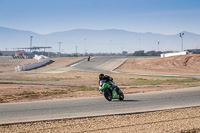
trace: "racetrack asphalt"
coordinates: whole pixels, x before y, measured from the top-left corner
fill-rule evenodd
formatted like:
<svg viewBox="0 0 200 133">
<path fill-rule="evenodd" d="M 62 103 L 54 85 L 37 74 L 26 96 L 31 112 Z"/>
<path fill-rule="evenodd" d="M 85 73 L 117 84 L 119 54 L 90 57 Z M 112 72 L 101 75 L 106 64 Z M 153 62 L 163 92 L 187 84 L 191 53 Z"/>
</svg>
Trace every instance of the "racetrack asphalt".
<svg viewBox="0 0 200 133">
<path fill-rule="evenodd" d="M 200 87 L 195 87 L 191 88 L 172 90 L 156 92 L 129 94 L 125 95 L 124 101 L 114 100 L 110 102 L 106 100 L 103 96 L 101 97 L 86 98 L 82 98 L 63 100 L 53 100 L 32 102 L 12 103 L 6 103 L 0 104 L 0 124 L 11 123 L 23 122 L 32 121 L 49 120 L 56 119 L 75 118 L 95 116 L 106 115 L 120 114 L 129 113 L 135 113 L 151 111 L 179 108 L 195 106 L 200 106 Z"/>
</svg>

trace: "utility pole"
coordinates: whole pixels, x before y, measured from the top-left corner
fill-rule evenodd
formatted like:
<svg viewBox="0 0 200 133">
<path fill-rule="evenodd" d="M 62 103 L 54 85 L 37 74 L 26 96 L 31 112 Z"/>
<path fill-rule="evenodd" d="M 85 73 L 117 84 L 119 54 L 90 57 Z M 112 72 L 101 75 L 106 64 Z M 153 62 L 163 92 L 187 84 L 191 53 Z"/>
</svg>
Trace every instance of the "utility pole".
<svg viewBox="0 0 200 133">
<path fill-rule="evenodd" d="M 155 40 L 155 52 L 157 48 L 157 40 Z"/>
<path fill-rule="evenodd" d="M 33 36 L 30 36 L 30 52 L 31 54 L 32 44 L 32 40 Z"/>
<path fill-rule="evenodd" d="M 59 44 L 59 58 L 61 55 L 61 43 L 63 42 L 58 42 Z"/>
<path fill-rule="evenodd" d="M 183 37 L 184 33 L 180 33 L 181 41 L 181 49 L 183 52 Z"/>
<path fill-rule="evenodd" d="M 141 38 L 139 38 L 139 50 L 141 51 L 142 50 L 141 43 Z"/>
<path fill-rule="evenodd" d="M 75 46 L 75 49 L 77 55 L 77 50 L 78 46 Z"/>
<path fill-rule="evenodd" d="M 112 52 L 112 40 L 110 40 L 110 55 Z"/>
<path fill-rule="evenodd" d="M 87 52 L 86 47 L 86 39 L 84 39 L 84 48 L 85 56 Z"/>
</svg>

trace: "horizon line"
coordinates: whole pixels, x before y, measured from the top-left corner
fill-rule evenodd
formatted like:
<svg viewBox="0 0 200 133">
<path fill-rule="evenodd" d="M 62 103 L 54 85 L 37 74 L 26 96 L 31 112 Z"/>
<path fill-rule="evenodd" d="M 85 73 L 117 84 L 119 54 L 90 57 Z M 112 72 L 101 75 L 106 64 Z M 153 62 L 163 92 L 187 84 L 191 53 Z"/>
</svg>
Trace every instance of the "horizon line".
<svg viewBox="0 0 200 133">
<path fill-rule="evenodd" d="M 184 30 L 180 32 L 174 34 L 170 34 L 156 33 L 150 31 L 146 32 L 140 32 L 132 31 L 121 29 L 116 29 L 112 28 L 108 29 L 100 29 L 102 30 L 98 29 L 92 29 L 80 28 L 68 30 L 59 31 L 55 31 L 50 33 L 39 33 L 34 31 L 28 30 L 19 29 L 15 28 L 6 27 L 0 26 L 0 28 L 3 28 L 8 29 L 21 31 L 32 32 L 36 34 L 43 35 L 47 35 L 57 33 L 66 32 L 78 30 L 83 30 L 98 31 L 104 31 L 115 30 L 128 32 L 142 34 L 150 33 L 153 34 L 168 35 L 176 35 L 180 33 L 187 32 L 198 35 L 200 35 L 200 34 L 187 31 L 184 31 Z"/>
</svg>

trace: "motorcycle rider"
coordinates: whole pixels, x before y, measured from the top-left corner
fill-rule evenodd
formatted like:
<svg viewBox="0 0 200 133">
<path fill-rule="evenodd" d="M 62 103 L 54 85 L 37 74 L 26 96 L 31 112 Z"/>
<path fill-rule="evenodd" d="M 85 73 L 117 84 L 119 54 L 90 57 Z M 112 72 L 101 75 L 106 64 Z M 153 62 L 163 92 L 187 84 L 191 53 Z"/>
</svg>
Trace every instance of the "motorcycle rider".
<svg viewBox="0 0 200 133">
<path fill-rule="evenodd" d="M 111 88 L 111 91 L 114 87 L 117 89 L 115 89 L 118 95 L 119 93 L 119 87 L 113 84 L 113 78 L 107 75 L 101 74 L 99 76 L 99 84 L 100 86 L 100 81 L 103 80 L 107 83 L 109 83 L 109 84 Z"/>
<path fill-rule="evenodd" d="M 90 61 L 90 56 L 88 56 L 88 61 Z"/>
</svg>

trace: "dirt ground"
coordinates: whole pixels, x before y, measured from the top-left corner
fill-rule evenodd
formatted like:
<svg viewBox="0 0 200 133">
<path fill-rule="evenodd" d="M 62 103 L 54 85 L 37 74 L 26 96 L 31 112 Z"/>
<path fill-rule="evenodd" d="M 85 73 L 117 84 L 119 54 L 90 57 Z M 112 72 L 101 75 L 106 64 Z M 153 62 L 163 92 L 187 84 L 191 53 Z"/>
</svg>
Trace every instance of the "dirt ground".
<svg viewBox="0 0 200 133">
<path fill-rule="evenodd" d="M 75 98 L 86 97 L 94 97 L 101 96 L 103 97 L 98 90 L 98 87 L 91 87 L 91 88 L 83 86 L 78 87 L 78 86 L 58 85 L 33 85 L 25 84 L 19 83 L 21 84 L 0 84 L 1 85 L 0 90 L 0 103 L 15 102 L 22 102 L 35 101 L 44 100 L 63 99 Z M 152 91 L 160 91 L 164 90 L 177 89 L 181 87 L 179 86 L 163 85 L 165 86 L 142 86 L 124 87 L 120 87 L 124 94 L 137 93 L 142 93 Z"/>
<path fill-rule="evenodd" d="M 0 73 L 6 73 L 15 72 L 15 67 L 19 66 L 17 65 L 29 64 L 30 63 L 37 62 L 37 60 L 33 59 L 0 59 Z"/>
<path fill-rule="evenodd" d="M 66 68 L 66 66 L 73 63 L 85 59 L 82 57 L 67 57 L 63 58 L 53 58 L 51 63 L 43 67 L 29 71 L 19 72 L 15 72 L 14 67 L 18 65 L 30 63 L 36 61 L 31 59 L 27 60 L 22 59 L 4 60 L 0 60 L 0 103 L 9 102 L 18 102 L 27 101 L 44 100 L 65 98 L 64 99 L 81 97 L 100 96 L 98 89 L 98 72 L 69 71 L 58 73 L 47 73 L 50 71 L 60 71 L 61 68 Z M 194 108 L 189 108 L 169 111 L 165 111 L 149 113 L 118 116 L 99 117 L 91 118 L 53 121 L 41 122 L 22 124 L 17 124 L 6 126 L 0 126 L 0 132 L 69 132 L 108 132 L 112 131 L 125 132 L 180 132 L 185 130 L 196 131 L 198 132 L 200 128 L 199 124 L 200 122 L 200 118 L 198 115 L 200 110 L 199 106 Z M 200 74 L 200 55 L 187 55 L 183 56 L 179 56 L 166 58 L 130 58 L 126 60 L 124 64 L 117 68 L 116 71 L 132 73 L 151 74 L 189 74 L 193 75 Z M 186 83 L 185 79 L 169 77 L 162 77 L 130 75 L 122 73 L 105 73 L 113 77 L 125 94 L 152 91 L 158 91 L 170 89 L 175 89 L 187 87 L 195 85 L 196 86 L 200 86 L 200 81 L 196 79 L 190 79 Z M 116 121 L 118 126 L 115 124 L 110 124 L 110 121 Z M 177 80 L 178 83 L 172 81 Z M 166 81 L 163 83 L 156 83 Z M 109 125 L 107 122 L 108 119 Z"/>
<path fill-rule="evenodd" d="M 198 54 L 190 54 L 186 55 L 183 55 L 170 57 L 164 58 L 130 58 L 122 65 L 117 69 L 116 70 L 116 71 L 127 72 L 135 73 L 154 74 L 178 74 L 185 75 L 183 74 L 195 75 L 199 75 L 200 73 L 200 55 Z"/>
<path fill-rule="evenodd" d="M 57 73 L 56 71 L 60 71 L 61 68 L 66 68 L 66 66 L 78 61 L 83 60 L 85 57 L 67 57 L 63 58 L 52 58 L 52 63 L 40 68 L 29 71 L 15 72 L 14 67 L 20 64 L 34 62 L 35 60 L 28 59 L 27 61 L 23 59 L 1 60 L 0 70 L 2 70 L 0 73 L 0 103 L 9 102 L 19 102 L 41 100 L 55 99 L 66 98 L 71 98 L 96 96 L 100 96 L 98 89 L 98 77 L 99 73 L 97 72 L 68 71 L 60 73 L 60 72 Z M 181 88 L 181 86 L 177 85 L 147 85 L 149 84 L 141 85 L 137 85 L 137 79 L 143 79 L 143 76 L 130 75 L 122 74 L 106 73 L 113 77 L 125 94 L 130 93 L 134 93 L 152 91 L 156 91 Z M 145 81 L 149 79 L 154 80 L 159 79 L 155 77 L 145 77 Z M 51 73 L 51 71 L 55 71 L 55 72 Z M 166 78 L 162 78 L 163 81 Z"/>
<path fill-rule="evenodd" d="M 70 98 L 85 97 L 96 96 L 100 96 L 98 89 L 98 72 L 92 72 L 70 71 L 63 72 L 59 70 L 73 63 L 84 59 L 84 57 L 66 57 L 64 58 L 52 58 L 52 63 L 40 68 L 29 71 L 15 72 L 14 67 L 21 64 L 25 64 L 30 63 L 36 61 L 33 59 L 18 59 L 0 60 L 0 103 L 7 102 L 20 102 L 24 101 L 45 100 L 49 99 Z M 200 55 L 187 55 L 183 56 L 179 56 L 166 58 L 130 58 L 125 61 L 126 62 L 114 71 L 137 73 L 153 73 L 159 74 L 166 73 L 170 74 L 174 73 L 185 74 L 198 74 L 200 67 Z M 167 80 L 171 78 L 158 77 L 130 75 L 125 74 L 107 73 L 108 75 L 112 76 L 117 83 L 125 94 L 130 93 L 134 93 L 152 91 L 156 91 L 181 88 L 188 87 L 178 84 L 166 83 L 157 85 L 152 83 L 158 80 Z M 197 87 L 200 82 L 196 83 Z M 148 81 L 150 83 L 144 83 Z M 139 84 L 138 82 L 144 82 Z M 54 71 L 53 73 L 50 71 Z"/>
</svg>

